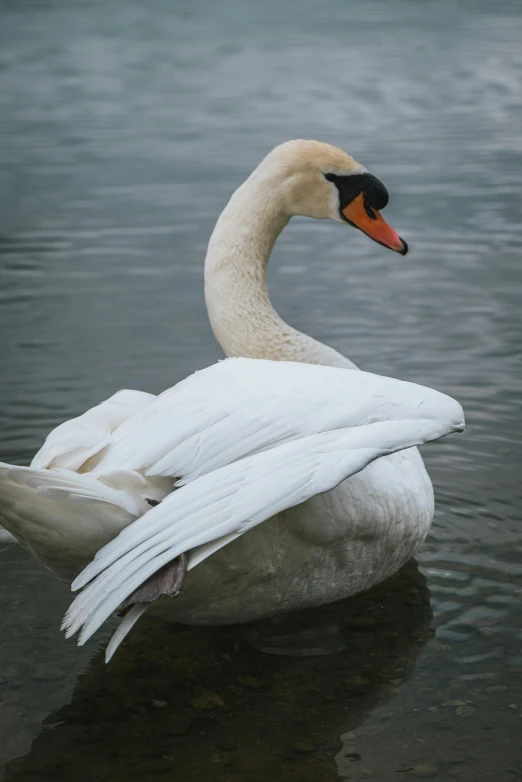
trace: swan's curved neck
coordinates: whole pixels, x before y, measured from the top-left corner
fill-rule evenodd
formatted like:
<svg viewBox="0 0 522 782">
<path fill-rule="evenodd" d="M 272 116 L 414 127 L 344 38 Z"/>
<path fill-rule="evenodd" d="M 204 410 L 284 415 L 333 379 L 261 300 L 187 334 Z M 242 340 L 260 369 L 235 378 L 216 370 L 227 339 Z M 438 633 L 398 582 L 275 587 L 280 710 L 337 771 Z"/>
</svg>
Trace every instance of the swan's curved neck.
<svg viewBox="0 0 522 782">
<path fill-rule="evenodd" d="M 255 173 L 235 192 L 220 217 L 210 240 L 205 263 L 205 298 L 210 321 L 214 333 L 226 355 L 291 361 L 348 367 L 355 367 L 350 361 L 333 349 L 296 330 L 281 319 L 271 304 L 267 288 L 267 264 L 275 241 L 290 219 L 277 197 L 277 189 Z"/>
</svg>

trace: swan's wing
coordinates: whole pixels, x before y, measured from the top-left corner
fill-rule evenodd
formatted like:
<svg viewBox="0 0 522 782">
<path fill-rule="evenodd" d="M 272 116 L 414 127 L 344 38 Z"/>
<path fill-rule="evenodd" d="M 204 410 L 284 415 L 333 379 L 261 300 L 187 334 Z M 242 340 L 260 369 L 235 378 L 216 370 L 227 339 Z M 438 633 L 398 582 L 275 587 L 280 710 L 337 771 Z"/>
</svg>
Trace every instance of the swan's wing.
<svg viewBox="0 0 522 782">
<path fill-rule="evenodd" d="M 446 397 L 431 389 L 389 378 L 337 368 L 295 363 L 244 359 L 228 359 L 193 375 L 158 397 L 155 401 L 118 428 L 94 469 L 100 475 L 120 468 L 140 472 L 147 476 L 167 476 L 178 479 L 180 485 L 247 456 L 317 433 L 379 421 L 413 419 L 433 415 Z"/>
<path fill-rule="evenodd" d="M 153 394 L 132 390 L 121 390 L 100 404 L 90 409 L 82 415 L 61 424 L 48 435 L 44 444 L 32 460 L 31 466 L 37 468 L 78 470 L 87 460 L 109 445 L 113 432 L 125 421 L 156 399 Z"/>
<path fill-rule="evenodd" d="M 207 544 L 237 537 L 280 511 L 302 502 L 319 493 L 328 491 L 381 456 L 437 438 L 462 427 L 462 410 L 455 401 L 451 406 L 443 402 L 438 416 L 409 420 L 376 422 L 312 435 L 245 458 L 195 479 L 171 494 L 159 505 L 132 524 L 98 553 L 95 559 L 73 583 L 73 589 L 85 588 L 72 604 L 64 620 L 68 636 L 81 629 L 79 644 L 84 643 L 100 626 L 125 598 L 161 567 L 183 552 L 196 550 L 196 561 L 189 562 L 191 567 L 213 552 Z M 110 654 L 116 649 L 113 642 Z"/>
</svg>

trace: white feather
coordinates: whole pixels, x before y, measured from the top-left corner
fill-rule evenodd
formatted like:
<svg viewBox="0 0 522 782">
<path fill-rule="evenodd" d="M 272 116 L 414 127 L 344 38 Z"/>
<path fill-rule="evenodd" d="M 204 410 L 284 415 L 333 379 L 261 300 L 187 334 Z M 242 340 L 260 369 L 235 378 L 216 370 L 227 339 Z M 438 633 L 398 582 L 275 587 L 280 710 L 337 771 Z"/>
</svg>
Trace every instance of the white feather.
<svg viewBox="0 0 522 782">
<path fill-rule="evenodd" d="M 120 534 L 118 538 L 106 547 L 73 583 L 73 589 L 78 589 L 95 579 L 75 600 L 67 613 L 64 625 L 72 633 L 83 627 L 79 642 L 84 643 L 127 596 L 162 566 L 182 553 L 224 537 L 242 534 L 273 515 L 293 505 L 303 502 L 316 494 L 328 491 L 351 475 L 361 470 L 371 461 L 383 455 L 443 436 L 454 429 L 457 419 L 452 420 L 418 419 L 411 421 L 377 422 L 352 428 L 317 434 L 244 459 L 216 470 L 179 489 Z"/>
<path fill-rule="evenodd" d="M 137 503 L 129 493 L 116 490 L 88 475 L 81 475 L 65 470 L 42 470 L 29 467 L 21 467 L 0 463 L 0 521 L 19 543 L 39 558 L 61 577 L 69 579 L 85 566 L 94 552 L 110 540 L 142 512 Z"/>
<path fill-rule="evenodd" d="M 76 471 L 87 461 L 111 442 L 111 435 L 118 426 L 156 398 L 153 394 L 132 390 L 121 390 L 108 399 L 76 418 L 67 421 L 55 428 L 48 436 L 44 444 L 32 460 L 31 466 L 39 468 L 62 468 Z"/>
<path fill-rule="evenodd" d="M 53 433 L 36 461 L 54 464 L 64 460 L 72 464 L 96 453 L 91 471 L 79 474 L 67 469 L 0 466 L 0 490 L 3 496 L 0 521 L 19 541 L 62 575 L 74 572 L 96 553 L 95 558 L 74 581 L 73 589 L 83 589 L 66 614 L 64 625 L 68 636 L 80 630 L 80 644 L 89 638 L 126 597 L 162 566 L 184 552 L 189 553 L 189 569 L 265 520 L 332 488 L 379 457 L 442 436 L 463 426 L 463 413 L 457 402 L 431 389 L 388 378 L 333 367 L 231 358 L 194 375 L 158 397 L 131 397 L 124 413 L 118 403 L 119 426 L 114 415 L 114 396 L 106 403 L 100 447 L 88 439 L 85 421 L 68 422 L 59 437 Z M 122 626 L 111 647 L 112 652 L 139 615 L 134 611 Z M 102 404 L 92 422 L 91 437 L 101 422 Z M 149 510 L 148 498 L 163 501 Z"/>
<path fill-rule="evenodd" d="M 97 475 L 116 468 L 142 471 L 147 476 L 166 475 L 187 481 L 254 453 L 297 438 L 348 426 L 354 426 L 379 421 L 423 418 L 425 408 L 437 398 L 439 406 L 444 395 L 425 387 L 363 372 L 353 372 L 338 368 L 304 364 L 246 359 L 229 359 L 196 373 L 158 397 L 156 401 L 132 417 L 115 432 L 112 443 L 102 454 L 94 470 Z"/>
<path fill-rule="evenodd" d="M 128 634 L 132 628 L 148 607 L 148 604 L 137 604 L 130 609 L 112 636 L 105 653 L 105 662 L 108 663 L 121 643 Z"/>
</svg>

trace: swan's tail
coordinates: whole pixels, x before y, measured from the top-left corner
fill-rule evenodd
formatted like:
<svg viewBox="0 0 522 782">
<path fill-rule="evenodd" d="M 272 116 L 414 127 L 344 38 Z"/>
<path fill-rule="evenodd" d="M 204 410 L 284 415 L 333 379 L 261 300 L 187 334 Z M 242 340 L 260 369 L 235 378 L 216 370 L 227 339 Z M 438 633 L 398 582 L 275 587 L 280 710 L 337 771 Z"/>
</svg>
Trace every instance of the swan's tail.
<svg viewBox="0 0 522 782">
<path fill-rule="evenodd" d="M 99 549 L 112 539 L 140 514 L 129 495 L 86 474 L 79 474 L 63 469 L 50 470 L 32 467 L 14 466 L 0 462 L 0 542 L 13 537 L 25 548 L 60 577 L 70 580 L 91 560 Z"/>
</svg>

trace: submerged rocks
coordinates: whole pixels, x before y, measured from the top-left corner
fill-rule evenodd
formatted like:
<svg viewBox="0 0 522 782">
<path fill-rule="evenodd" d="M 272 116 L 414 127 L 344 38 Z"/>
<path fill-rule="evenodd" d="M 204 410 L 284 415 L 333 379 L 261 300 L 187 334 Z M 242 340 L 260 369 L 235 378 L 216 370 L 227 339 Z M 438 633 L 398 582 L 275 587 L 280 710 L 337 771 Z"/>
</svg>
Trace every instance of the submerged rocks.
<svg viewBox="0 0 522 782">
<path fill-rule="evenodd" d="M 192 707 L 198 709 L 212 709 L 224 706 L 224 700 L 220 695 L 210 690 L 199 688 L 191 702 Z"/>
<path fill-rule="evenodd" d="M 455 715 L 459 717 L 469 717 L 473 715 L 477 710 L 470 704 L 465 704 L 458 707 L 455 711 Z"/>
</svg>

